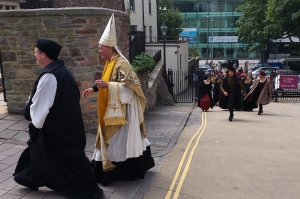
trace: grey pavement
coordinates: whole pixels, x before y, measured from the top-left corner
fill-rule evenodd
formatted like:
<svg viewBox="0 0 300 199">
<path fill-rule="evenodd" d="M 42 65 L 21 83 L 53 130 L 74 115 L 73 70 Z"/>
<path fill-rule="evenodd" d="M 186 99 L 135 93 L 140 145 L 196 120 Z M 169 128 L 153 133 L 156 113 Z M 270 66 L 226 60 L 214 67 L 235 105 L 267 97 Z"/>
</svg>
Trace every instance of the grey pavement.
<svg viewBox="0 0 300 199">
<path fill-rule="evenodd" d="M 172 150 L 190 115 L 193 109 L 192 104 L 177 104 L 174 106 L 169 106 L 157 107 L 152 111 L 145 115 L 145 120 L 148 140 L 150 141 L 152 154 L 155 160 L 156 166 L 146 173 L 145 179 L 139 179 L 135 181 L 129 182 L 120 181 L 114 182 L 108 186 L 104 187 L 99 185 L 104 191 L 104 196 L 101 198 L 110 199 L 140 199 L 147 190 L 168 153 Z M 31 198 L 42 199 L 55 199 L 64 198 L 62 195 L 45 187 L 40 188 L 39 191 L 32 191 L 14 182 L 12 175 L 19 157 L 22 152 L 27 146 L 26 142 L 28 139 L 28 122 L 21 116 L 8 114 L 6 104 L 3 100 L 3 93 L 0 93 L 0 199 L 7 199 Z M 93 156 L 95 136 L 94 134 L 87 134 L 86 153 L 89 158 Z"/>
</svg>

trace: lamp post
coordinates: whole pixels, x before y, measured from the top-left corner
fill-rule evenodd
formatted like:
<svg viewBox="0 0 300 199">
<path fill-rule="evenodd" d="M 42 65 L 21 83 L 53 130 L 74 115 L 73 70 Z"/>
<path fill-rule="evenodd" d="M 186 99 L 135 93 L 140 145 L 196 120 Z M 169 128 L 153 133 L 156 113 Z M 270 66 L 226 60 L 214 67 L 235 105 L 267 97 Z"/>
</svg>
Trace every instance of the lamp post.
<svg viewBox="0 0 300 199">
<path fill-rule="evenodd" d="M 208 46 L 210 45 L 208 45 L 209 39 L 209 35 L 208 37 L 209 31 L 209 25 L 208 21 L 209 17 L 207 14 L 206 18 L 207 16 L 207 44 L 206 51 L 207 51 L 206 55 L 207 53 L 206 58 L 206 65 L 208 62 L 208 57 L 209 55 L 208 56 L 209 50 Z"/>
<path fill-rule="evenodd" d="M 160 28 L 163 36 L 163 41 L 164 57 L 164 70 L 163 72 L 165 80 L 166 78 L 166 51 L 165 40 L 165 36 L 167 32 L 168 28 L 165 24 L 164 22 L 163 24 Z"/>
<path fill-rule="evenodd" d="M 214 58 L 214 41 L 213 34 L 213 30 L 211 31 L 212 33 L 212 56 L 211 57 L 213 61 Z M 211 19 L 212 23 L 212 30 L 214 27 L 214 21 L 215 20 Z"/>
</svg>

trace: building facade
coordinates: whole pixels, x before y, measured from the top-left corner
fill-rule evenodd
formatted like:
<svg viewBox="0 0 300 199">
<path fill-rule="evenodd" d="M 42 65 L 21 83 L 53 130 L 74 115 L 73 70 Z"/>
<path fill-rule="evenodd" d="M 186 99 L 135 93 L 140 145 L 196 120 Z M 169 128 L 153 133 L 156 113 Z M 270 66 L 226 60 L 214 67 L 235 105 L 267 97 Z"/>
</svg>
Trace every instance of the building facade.
<svg viewBox="0 0 300 199">
<path fill-rule="evenodd" d="M 183 31 L 181 34 L 181 40 L 189 40 L 189 47 L 194 46 L 199 50 L 200 58 L 208 60 L 213 59 L 228 59 L 232 58 L 243 59 L 260 59 L 260 52 L 255 51 L 253 52 L 244 51 L 244 43 L 240 41 L 236 33 L 237 28 L 236 22 L 242 14 L 235 11 L 238 6 L 242 4 L 242 0 L 174 0 L 174 7 L 180 11 L 184 20 L 183 26 Z"/>
<path fill-rule="evenodd" d="M 130 15 L 130 29 L 136 31 L 144 31 L 146 35 L 146 42 L 156 42 L 157 40 L 157 5 L 156 0 L 124 0 L 125 8 L 125 9 Z"/>
</svg>

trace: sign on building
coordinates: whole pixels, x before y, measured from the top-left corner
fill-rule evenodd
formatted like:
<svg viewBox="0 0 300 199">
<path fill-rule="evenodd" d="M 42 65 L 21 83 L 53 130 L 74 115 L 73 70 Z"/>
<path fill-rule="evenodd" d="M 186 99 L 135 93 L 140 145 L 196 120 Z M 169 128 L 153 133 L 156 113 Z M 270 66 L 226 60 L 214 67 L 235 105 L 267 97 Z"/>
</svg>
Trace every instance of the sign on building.
<svg viewBox="0 0 300 199">
<path fill-rule="evenodd" d="M 189 44 L 195 44 L 199 43 L 197 41 L 197 28 L 182 28 L 182 33 L 181 31 L 179 40 L 184 40 L 188 41 Z"/>
<path fill-rule="evenodd" d="M 216 42 L 219 43 L 231 43 L 238 42 L 238 36 L 209 36 L 209 42 L 212 43 Z"/>
</svg>

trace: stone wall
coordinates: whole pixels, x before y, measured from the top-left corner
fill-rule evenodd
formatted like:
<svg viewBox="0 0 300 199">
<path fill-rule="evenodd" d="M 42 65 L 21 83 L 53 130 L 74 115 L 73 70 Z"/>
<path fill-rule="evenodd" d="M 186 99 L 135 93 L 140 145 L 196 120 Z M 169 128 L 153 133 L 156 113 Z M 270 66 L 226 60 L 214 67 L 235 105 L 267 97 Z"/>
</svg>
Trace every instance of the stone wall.
<svg viewBox="0 0 300 199">
<path fill-rule="evenodd" d="M 34 1 L 28 0 L 21 3 L 20 2 L 20 6 L 22 9 L 26 9 L 47 8 L 56 8 L 77 7 L 94 7 L 112 9 L 114 10 L 125 11 L 124 0 L 53 0 L 49 1 L 41 0 L 36 0 Z"/>
<path fill-rule="evenodd" d="M 125 11 L 124 4 L 124 0 L 53 0 L 53 2 L 54 8 L 73 7 L 100 7 L 105 8 L 122 11 Z"/>
<path fill-rule="evenodd" d="M 34 50 L 36 42 L 39 38 L 47 38 L 55 41 L 62 45 L 62 49 L 59 57 L 63 59 L 73 74 L 76 80 L 81 92 L 85 89 L 92 86 L 95 79 L 100 77 L 103 70 L 103 65 L 99 64 L 98 47 L 98 43 L 101 36 L 112 13 L 115 13 L 116 26 L 118 42 L 118 46 L 126 57 L 128 57 L 129 47 L 128 37 L 129 23 L 129 17 L 127 13 L 101 8 L 61 8 L 57 9 L 44 9 L 28 10 L 0 11 L 0 46 L 4 70 L 5 87 L 7 92 L 7 98 L 8 112 L 13 113 L 20 114 L 29 95 L 33 87 L 35 81 L 41 70 L 41 67 L 37 65 L 34 56 Z M 86 99 L 81 99 L 82 112 L 86 129 L 86 132 L 95 133 L 98 125 L 97 118 L 97 93 L 91 95 Z"/>
<path fill-rule="evenodd" d="M 157 106 L 163 106 L 167 105 L 170 106 L 174 105 L 174 100 L 169 92 L 168 87 L 164 79 L 163 74 L 163 61 L 161 60 L 156 66 L 152 72 L 151 74 L 146 73 L 141 75 L 138 75 L 145 95 L 147 99 L 147 102 L 146 113 L 152 110 Z"/>
</svg>

